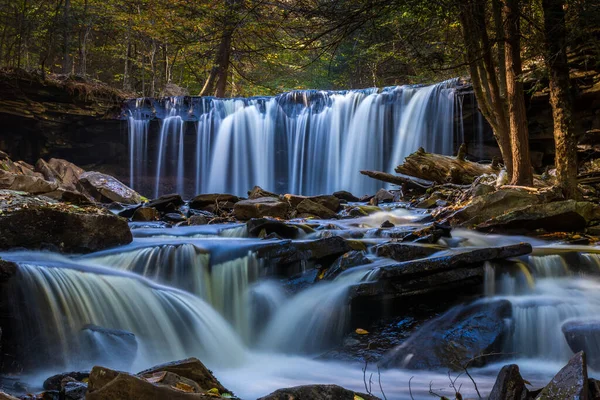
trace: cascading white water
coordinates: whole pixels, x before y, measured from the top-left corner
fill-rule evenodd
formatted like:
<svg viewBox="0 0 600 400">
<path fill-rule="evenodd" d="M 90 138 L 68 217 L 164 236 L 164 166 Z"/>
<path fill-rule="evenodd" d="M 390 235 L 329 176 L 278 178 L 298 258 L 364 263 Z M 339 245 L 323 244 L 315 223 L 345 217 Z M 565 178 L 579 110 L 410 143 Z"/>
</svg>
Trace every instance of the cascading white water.
<svg viewBox="0 0 600 400">
<path fill-rule="evenodd" d="M 89 368 L 91 365 L 80 365 L 81 355 L 87 350 L 78 339 L 80 330 L 89 324 L 132 332 L 138 341 L 138 354 L 133 368 L 138 369 L 177 358 L 198 356 L 210 364 L 226 366 L 244 361 L 245 348 L 231 328 L 208 304 L 193 295 L 159 286 L 135 275 L 72 263 L 66 260 L 44 260 L 42 255 L 38 261 L 20 262 L 17 285 L 24 300 L 19 307 L 22 316 L 24 340 L 41 345 L 41 350 L 50 352 L 55 365 L 60 365 L 64 368 Z"/>
<path fill-rule="evenodd" d="M 180 244 L 163 244 L 116 252 L 112 251 L 102 254 L 83 257 L 87 262 L 135 273 L 159 283 L 188 291 L 198 296 L 213 307 L 232 324 L 236 331 L 246 340 L 250 339 L 251 322 L 247 308 L 247 297 L 250 286 L 261 276 L 261 262 L 251 250 L 244 256 L 217 263 L 212 263 L 210 253 L 189 243 Z"/>
<path fill-rule="evenodd" d="M 323 350 L 340 343 L 348 328 L 350 313 L 350 307 L 347 296 L 348 290 L 351 286 L 363 281 L 369 281 L 375 277 L 377 273 L 374 263 L 364 267 L 356 267 L 341 274 L 331 282 L 321 282 L 297 294 L 286 302 L 275 314 L 267 326 L 259 344 L 261 348 L 270 351 L 289 353 L 305 353 L 310 354 Z"/>
<path fill-rule="evenodd" d="M 144 169 L 134 166 L 154 164 L 155 178 L 154 195 L 163 194 L 163 186 L 191 196 L 197 193 L 224 192 L 242 195 L 255 185 L 277 192 L 312 194 L 330 193 L 339 190 L 348 190 L 360 195 L 376 191 L 381 184 L 360 175 L 360 169 L 376 169 L 390 172 L 409 154 L 421 146 L 432 152 L 447 154 L 452 152 L 455 133 L 455 110 L 460 106 L 455 97 L 457 79 L 428 86 L 399 86 L 382 90 L 372 89 L 337 92 L 315 91 L 301 91 L 286 93 L 275 97 L 240 99 L 190 98 L 172 98 L 161 101 L 146 99 L 130 103 L 130 149 L 132 186 L 136 188 Z M 195 149 L 184 148 L 185 121 L 196 121 Z M 162 119 L 159 137 L 151 137 L 145 124 L 137 123 L 141 119 L 146 121 L 153 118 Z M 148 102 L 153 103 L 150 112 L 146 107 Z M 140 161 L 139 149 L 145 149 Z M 148 147 L 157 148 L 153 153 Z"/>
<path fill-rule="evenodd" d="M 600 313 L 600 281 L 591 277 L 582 278 L 574 277 L 565 258 L 560 253 L 540 256 L 530 256 L 528 265 L 518 262 L 512 270 L 503 265 L 488 266 L 486 272 L 486 294 L 511 300 L 513 311 L 513 333 L 506 345 L 505 352 L 513 354 L 518 358 L 539 359 L 563 362 L 569 359 L 573 352 L 569 347 L 562 331 L 563 324 L 572 319 L 596 319 Z M 584 253 L 578 257 L 596 269 L 600 258 L 598 254 Z M 495 274 L 490 268 L 503 272 Z"/>
</svg>

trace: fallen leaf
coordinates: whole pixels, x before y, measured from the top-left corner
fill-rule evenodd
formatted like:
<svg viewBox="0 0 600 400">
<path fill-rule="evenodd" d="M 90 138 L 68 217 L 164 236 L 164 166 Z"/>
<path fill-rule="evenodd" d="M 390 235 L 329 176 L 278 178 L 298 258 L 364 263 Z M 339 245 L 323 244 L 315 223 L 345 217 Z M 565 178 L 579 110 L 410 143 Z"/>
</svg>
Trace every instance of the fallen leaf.
<svg viewBox="0 0 600 400">
<path fill-rule="evenodd" d="M 190 385 L 186 384 L 182 382 L 177 382 L 174 386 L 170 386 L 174 389 L 183 392 L 189 393 L 193 393 L 194 392 L 194 388 Z"/>
<path fill-rule="evenodd" d="M 361 335 L 365 335 L 369 333 L 369 332 L 363 329 L 359 328 L 358 328 L 354 331 L 358 334 Z"/>
</svg>

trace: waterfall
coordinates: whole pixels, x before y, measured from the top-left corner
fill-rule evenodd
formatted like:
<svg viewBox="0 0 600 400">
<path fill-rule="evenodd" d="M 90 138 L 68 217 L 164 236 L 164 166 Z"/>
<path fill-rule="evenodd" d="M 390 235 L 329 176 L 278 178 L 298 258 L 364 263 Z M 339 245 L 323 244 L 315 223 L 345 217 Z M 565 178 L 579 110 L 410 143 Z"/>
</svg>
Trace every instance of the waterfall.
<svg viewBox="0 0 600 400">
<path fill-rule="evenodd" d="M 297 294 L 281 306 L 270 321 L 259 343 L 260 347 L 266 350 L 288 353 L 315 353 L 329 348 L 340 343 L 348 328 L 350 315 L 350 307 L 347 294 L 350 287 L 362 281 L 371 281 L 377 273 L 373 263 L 364 267 L 355 267 L 341 274 L 331 282 L 321 282 Z"/>
<path fill-rule="evenodd" d="M 391 172 L 407 155 L 421 147 L 433 152 L 452 154 L 455 132 L 454 115 L 461 107 L 454 94 L 459 80 L 455 79 L 428 86 L 401 86 L 383 89 L 370 89 L 333 92 L 312 90 L 290 92 L 273 97 L 226 99 L 183 97 L 159 100 L 139 99 L 128 102 L 129 114 L 131 183 L 135 189 L 141 188 L 140 183 L 154 181 L 153 192 L 155 196 L 172 189 L 189 197 L 197 193 L 225 192 L 241 195 L 255 185 L 280 193 L 319 194 L 348 190 L 358 195 L 376 192 L 382 185 L 359 174 L 360 169 L 374 169 Z M 148 126 L 148 120 L 159 120 L 160 130 L 157 135 Z M 187 124 L 195 124 L 195 136 L 188 135 Z M 155 174 L 144 179 L 143 173 Z M 185 146 L 193 141 L 195 145 Z"/>
<path fill-rule="evenodd" d="M 485 279 L 486 295 L 508 299 L 512 304 L 513 314 L 512 318 L 513 332 L 505 346 L 506 353 L 514 354 L 518 359 L 522 357 L 560 362 L 568 360 L 573 352 L 569 347 L 561 328 L 565 322 L 575 319 L 590 319 L 595 320 L 600 313 L 600 281 L 590 277 L 573 277 L 574 265 L 569 265 L 567 258 L 560 254 L 549 254 L 541 256 L 530 256 L 527 264 L 518 261 L 512 264 L 486 264 Z M 600 258 L 597 254 L 583 252 L 573 259 L 579 259 L 580 266 L 591 271 L 597 270 Z"/>
<path fill-rule="evenodd" d="M 122 251 L 112 251 L 84 257 L 86 261 L 99 265 L 135 273 L 159 283 L 167 285 L 190 292 L 208 303 L 226 319 L 231 322 L 236 331 L 246 340 L 250 340 L 252 323 L 247 308 L 247 298 L 250 287 L 262 273 L 261 262 L 252 251 L 247 251 L 245 256 L 212 263 L 210 253 L 189 243 L 162 244 Z"/>
<path fill-rule="evenodd" d="M 245 353 L 244 347 L 227 322 L 206 303 L 193 295 L 156 285 L 133 274 L 76 263 L 61 258 L 40 254 L 36 260 L 20 261 L 17 280 L 12 288 L 16 293 L 10 297 L 20 316 L 23 344 L 39 349 L 27 355 L 35 354 L 37 367 L 43 367 L 41 360 L 46 360 L 49 366 L 63 368 L 88 368 L 92 365 L 81 365 L 82 356 L 87 350 L 80 331 L 90 323 L 105 328 L 124 330 L 135 334 L 138 344 L 138 350 L 133 369 L 139 369 L 158 363 L 192 356 L 196 356 L 209 364 L 226 366 L 244 361 Z M 116 353 L 113 358 L 120 359 Z"/>
</svg>

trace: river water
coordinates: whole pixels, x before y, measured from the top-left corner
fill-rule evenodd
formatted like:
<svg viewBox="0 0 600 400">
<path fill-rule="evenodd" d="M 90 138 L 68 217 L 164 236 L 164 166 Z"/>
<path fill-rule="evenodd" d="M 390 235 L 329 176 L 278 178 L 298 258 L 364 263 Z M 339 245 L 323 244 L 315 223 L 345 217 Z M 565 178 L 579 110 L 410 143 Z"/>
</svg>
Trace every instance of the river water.
<svg viewBox="0 0 600 400">
<path fill-rule="evenodd" d="M 317 284 L 293 294 L 287 292 L 282 277 L 273 275 L 268 261 L 257 257 L 257 250 L 279 241 L 248 238 L 244 225 L 237 224 L 171 228 L 133 224 L 134 242 L 126 246 L 83 256 L 67 256 L 46 252 L 20 251 L 0 253 L 0 257 L 17 262 L 20 267 L 9 294 L 14 313 L 20 315 L 19 331 L 23 342 L 34 347 L 39 361 L 26 380 L 39 383 L 52 373 L 90 368 L 95 362 L 85 357 L 86 349 L 80 330 L 88 324 L 135 333 L 138 344 L 137 355 L 132 364 L 120 359 L 118 354 L 111 358 L 110 367 L 135 372 L 159 363 L 195 356 L 212 369 L 219 380 L 243 399 L 257 398 L 279 388 L 311 383 L 334 383 L 362 392 L 372 373 L 372 393 L 380 396 L 379 374 L 374 363 L 364 373 L 362 364 L 322 360 L 318 355 L 339 345 L 348 332 L 351 310 L 347 300 L 348 288 L 358 283 L 377 280 L 377 269 L 394 261 L 370 255 L 371 263 L 348 270 L 330 282 Z M 480 297 L 509 300 L 513 306 L 512 335 L 506 342 L 504 350 L 512 355 L 507 360 L 471 371 L 482 394 L 490 391 L 501 365 L 517 361 L 524 377 L 535 386 L 544 385 L 566 362 L 572 354 L 561 332 L 562 323 L 572 319 L 592 319 L 600 314 L 600 284 L 594 271 L 600 272 L 600 248 L 589 246 L 568 247 L 529 238 L 482 234 L 464 230 L 454 230 L 451 238 L 440 241 L 444 249 L 493 246 L 529 241 L 534 247 L 534 253 L 515 262 L 486 265 L 486 281 Z M 384 220 L 392 220 L 398 227 L 419 225 L 420 212 L 392 207 L 367 217 L 348 220 L 322 221 L 329 228 L 301 235 L 298 240 L 311 240 L 331 234 L 357 238 L 367 246 L 388 240 L 378 227 Z M 430 385 L 437 393 L 452 395 L 447 372 L 392 370 L 380 370 L 381 385 L 388 399 L 410 399 L 409 384 L 414 398 L 429 398 Z M 473 384 L 462 375 L 456 383 L 465 397 L 477 397 Z"/>
</svg>

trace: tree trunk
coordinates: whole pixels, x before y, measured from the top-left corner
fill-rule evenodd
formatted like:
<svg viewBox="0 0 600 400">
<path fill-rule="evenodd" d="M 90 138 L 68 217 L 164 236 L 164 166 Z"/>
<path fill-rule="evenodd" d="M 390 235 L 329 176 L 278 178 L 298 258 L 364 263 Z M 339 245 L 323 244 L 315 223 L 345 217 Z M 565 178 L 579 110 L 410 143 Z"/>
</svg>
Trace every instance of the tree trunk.
<svg viewBox="0 0 600 400">
<path fill-rule="evenodd" d="M 461 4 L 460 18 L 466 49 L 467 62 L 469 66 L 472 82 L 479 109 L 492 128 L 496 140 L 499 146 L 509 178 L 512 176 L 513 164 L 513 158 L 510 140 L 510 133 L 505 100 L 498 82 L 495 64 L 492 56 L 491 45 L 487 32 L 485 16 L 485 0 L 471 0 Z"/>
<path fill-rule="evenodd" d="M 511 180 L 511 184 L 516 185 L 529 186 L 533 184 L 533 176 L 530 159 L 529 151 L 528 130 L 525 106 L 523 85 L 519 78 L 522 71 L 520 52 L 520 29 L 519 0 L 505 0 L 504 6 L 505 24 L 505 51 L 506 73 L 506 85 L 510 134 L 513 163 L 513 168 Z"/>
<path fill-rule="evenodd" d="M 217 97 L 225 97 L 227 82 L 231 51 L 231 43 L 233 32 L 233 27 L 226 29 L 223 33 L 215 58 L 214 65 L 206 82 L 199 96 L 206 96 L 212 94 L 214 87 L 214 95 Z"/>
<path fill-rule="evenodd" d="M 577 188 L 577 141 L 572 119 L 572 101 L 570 87 L 569 69 L 566 50 L 566 30 L 564 6 L 565 0 L 542 0 L 544 16 L 544 27 L 546 47 L 545 52 L 545 61 L 549 70 L 550 93 L 550 101 L 552 108 L 554 127 L 555 153 L 555 162 L 557 173 L 557 183 L 566 198 L 570 199 L 580 197 Z"/>
<path fill-rule="evenodd" d="M 68 74 L 72 73 L 72 60 L 70 54 L 70 4 L 70 0 L 65 0 L 63 15 L 63 72 L 64 74 Z"/>
</svg>

